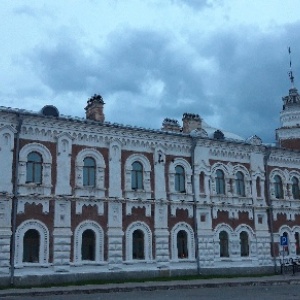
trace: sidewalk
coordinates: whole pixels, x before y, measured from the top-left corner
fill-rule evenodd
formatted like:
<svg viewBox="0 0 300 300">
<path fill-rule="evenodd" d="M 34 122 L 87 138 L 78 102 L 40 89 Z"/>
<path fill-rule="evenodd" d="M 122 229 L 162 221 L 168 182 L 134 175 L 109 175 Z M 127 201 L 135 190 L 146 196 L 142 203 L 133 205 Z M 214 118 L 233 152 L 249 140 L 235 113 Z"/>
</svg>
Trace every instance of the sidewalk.
<svg viewBox="0 0 300 300">
<path fill-rule="evenodd" d="M 129 283 L 113 284 L 90 285 L 59 287 L 40 288 L 10 289 L 0 290 L 0 297 L 31 295 L 36 296 L 58 295 L 65 294 L 80 294 L 103 293 L 123 292 L 138 291 L 164 290 L 171 289 L 209 288 L 245 286 L 261 286 L 284 285 L 300 285 L 300 275 L 293 276 L 289 274 L 287 275 L 279 275 L 259 277 L 248 277 L 226 278 L 203 279 L 191 280 L 165 281 L 155 282 L 156 281 L 151 281 L 139 283 L 131 282 Z"/>
</svg>

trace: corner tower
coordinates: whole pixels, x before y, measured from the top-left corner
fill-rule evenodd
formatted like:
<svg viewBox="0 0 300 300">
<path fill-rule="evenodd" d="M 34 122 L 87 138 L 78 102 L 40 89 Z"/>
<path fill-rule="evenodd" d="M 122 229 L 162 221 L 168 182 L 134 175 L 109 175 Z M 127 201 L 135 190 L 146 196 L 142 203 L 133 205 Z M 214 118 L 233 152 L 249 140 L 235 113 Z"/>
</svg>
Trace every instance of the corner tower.
<svg viewBox="0 0 300 300">
<path fill-rule="evenodd" d="M 288 95 L 282 98 L 283 102 L 283 106 L 282 110 L 280 114 L 280 119 L 281 127 L 276 130 L 276 139 L 279 146 L 284 148 L 295 149 L 300 150 L 300 96 L 297 89 L 294 86 L 294 78 L 292 69 L 291 56 L 291 52 L 289 47 L 288 49 L 290 57 L 290 67 L 289 76 L 291 83 L 291 87 Z"/>
</svg>

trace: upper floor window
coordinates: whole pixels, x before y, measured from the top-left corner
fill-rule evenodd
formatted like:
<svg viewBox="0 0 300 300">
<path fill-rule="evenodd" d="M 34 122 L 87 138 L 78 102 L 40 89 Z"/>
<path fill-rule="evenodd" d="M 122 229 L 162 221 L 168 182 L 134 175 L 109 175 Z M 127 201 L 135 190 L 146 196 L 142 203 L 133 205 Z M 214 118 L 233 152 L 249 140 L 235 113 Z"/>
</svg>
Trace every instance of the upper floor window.
<svg viewBox="0 0 300 300">
<path fill-rule="evenodd" d="M 239 172 L 236 173 L 236 177 L 235 181 L 236 185 L 236 194 L 240 196 L 245 196 L 245 188 L 244 177 L 243 173 L 239 171 Z"/>
<path fill-rule="evenodd" d="M 218 169 L 216 172 L 216 193 L 219 194 L 225 194 L 225 182 L 224 175 L 223 171 Z"/>
<path fill-rule="evenodd" d="M 241 256 L 245 257 L 249 256 L 249 240 L 247 232 L 243 231 L 240 234 L 240 238 L 241 252 Z"/>
<path fill-rule="evenodd" d="M 279 175 L 275 175 L 274 180 L 275 193 L 275 197 L 278 199 L 282 199 L 283 197 L 283 187 L 281 177 Z"/>
<path fill-rule="evenodd" d="M 296 251 L 296 255 L 300 255 L 300 243 L 299 234 L 297 231 L 294 236 L 295 236 L 295 241 Z"/>
<path fill-rule="evenodd" d="M 42 155 L 36 152 L 32 152 L 27 155 L 26 173 L 26 182 L 29 183 L 35 183 L 39 184 L 42 183 L 42 166 L 43 162 Z"/>
<path fill-rule="evenodd" d="M 186 192 L 185 189 L 185 172 L 183 167 L 178 165 L 178 166 L 175 167 L 175 191 L 182 193 Z"/>
<path fill-rule="evenodd" d="M 142 189 L 143 189 L 143 167 L 141 163 L 136 161 L 132 164 L 131 179 L 131 187 L 133 190 Z"/>
<path fill-rule="evenodd" d="M 261 197 L 261 182 L 260 177 L 257 177 L 256 180 L 256 185 L 257 197 Z"/>
<path fill-rule="evenodd" d="M 84 160 L 83 171 L 83 186 L 95 186 L 96 184 L 96 163 L 94 159 L 90 157 L 86 157 Z"/>
<path fill-rule="evenodd" d="M 299 190 L 299 180 L 295 177 L 293 177 L 292 180 L 292 191 L 293 197 L 294 199 L 298 199 L 300 198 L 299 195 L 300 197 L 299 193 L 300 195 Z"/>
</svg>

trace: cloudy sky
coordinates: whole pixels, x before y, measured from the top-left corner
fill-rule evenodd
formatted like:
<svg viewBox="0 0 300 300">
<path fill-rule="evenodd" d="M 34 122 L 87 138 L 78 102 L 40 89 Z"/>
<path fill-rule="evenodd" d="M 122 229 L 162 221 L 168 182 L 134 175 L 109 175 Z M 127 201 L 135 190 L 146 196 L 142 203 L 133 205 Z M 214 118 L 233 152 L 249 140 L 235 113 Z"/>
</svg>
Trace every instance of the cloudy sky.
<svg viewBox="0 0 300 300">
<path fill-rule="evenodd" d="M 291 46 L 296 88 L 300 86 L 300 0 L 106 0 L 66 0 L 62 1 L 25 0 L 23 1 L 0 1 L 0 31 L 1 35 L 0 52 L 0 105 L 39 111 L 46 104 L 55 105 L 62 114 L 85 117 L 84 108 L 89 97 L 96 93 L 102 95 L 106 103 L 105 112 L 107 121 L 159 129 L 165 117 L 181 120 L 183 112 L 198 113 L 209 125 L 238 134 L 245 138 L 255 134 L 261 137 L 265 143 L 274 142 L 274 130 L 279 127 L 279 115 L 282 105 L 281 97 L 287 94 L 291 85 L 288 78 L 289 62 L 287 47 Z"/>
</svg>

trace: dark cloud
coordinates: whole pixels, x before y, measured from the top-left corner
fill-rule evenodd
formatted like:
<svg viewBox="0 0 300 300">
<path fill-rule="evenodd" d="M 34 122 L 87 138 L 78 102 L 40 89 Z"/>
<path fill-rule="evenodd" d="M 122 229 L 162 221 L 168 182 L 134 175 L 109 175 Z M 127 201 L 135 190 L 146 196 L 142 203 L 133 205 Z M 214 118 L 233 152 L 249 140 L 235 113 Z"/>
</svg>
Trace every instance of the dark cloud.
<svg viewBox="0 0 300 300">
<path fill-rule="evenodd" d="M 125 29 L 111 33 L 104 47 L 87 49 L 70 38 L 61 38 L 54 47 L 39 46 L 31 57 L 32 66 L 37 72 L 44 85 L 52 90 L 56 95 L 68 93 L 68 92 L 88 97 L 97 92 L 104 96 L 106 104 L 106 116 L 109 121 L 154 128 L 160 128 L 164 116 L 180 120 L 184 112 L 199 113 L 204 119 L 217 117 L 221 128 L 231 131 L 246 138 L 254 134 L 260 136 L 264 142 L 274 142 L 274 131 L 279 125 L 279 115 L 281 108 L 281 97 L 287 93 L 290 86 L 287 78 L 288 60 L 286 48 L 291 37 L 294 42 L 291 48 L 300 49 L 300 24 L 293 24 L 279 30 L 275 33 L 263 33 L 246 27 L 216 33 L 207 40 L 200 40 L 191 35 L 189 45 L 194 50 L 193 55 L 183 47 L 178 47 L 174 36 L 149 30 Z M 216 69 L 206 69 L 196 64 L 202 60 L 211 60 Z M 298 70 L 300 61 L 294 64 Z M 206 80 L 210 78 L 208 87 Z"/>
<path fill-rule="evenodd" d="M 211 5 L 211 1 L 205 0 L 171 0 L 172 3 L 181 5 L 185 5 L 197 10 L 198 10 Z"/>
</svg>

